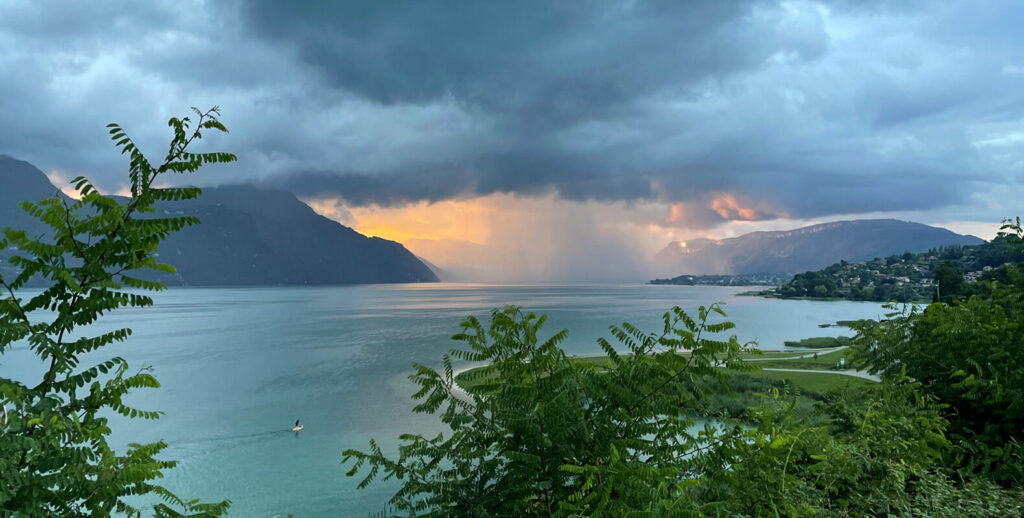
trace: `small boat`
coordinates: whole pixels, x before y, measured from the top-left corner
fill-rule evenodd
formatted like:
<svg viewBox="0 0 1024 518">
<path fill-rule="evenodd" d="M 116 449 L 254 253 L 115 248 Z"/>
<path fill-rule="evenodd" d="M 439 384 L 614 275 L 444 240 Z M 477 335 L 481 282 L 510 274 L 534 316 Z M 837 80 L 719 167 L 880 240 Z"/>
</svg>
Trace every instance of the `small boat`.
<svg viewBox="0 0 1024 518">
<path fill-rule="evenodd" d="M 297 432 L 303 429 L 303 425 L 301 425 L 299 421 L 298 419 L 295 423 L 295 426 L 291 430 Z"/>
</svg>

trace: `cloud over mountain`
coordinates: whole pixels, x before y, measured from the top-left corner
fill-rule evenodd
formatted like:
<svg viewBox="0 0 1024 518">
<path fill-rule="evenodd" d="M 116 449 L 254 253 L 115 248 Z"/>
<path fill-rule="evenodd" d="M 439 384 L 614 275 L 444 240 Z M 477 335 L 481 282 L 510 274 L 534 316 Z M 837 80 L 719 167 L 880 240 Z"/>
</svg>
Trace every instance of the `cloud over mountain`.
<svg viewBox="0 0 1024 518">
<path fill-rule="evenodd" d="M 905 211 L 969 210 L 974 221 L 1008 216 L 987 200 L 1024 190 L 1024 58 L 1020 56 L 1022 11 L 1011 2 L 719 2 L 618 1 L 551 4 L 547 2 L 198 2 L 114 3 L 85 7 L 77 2 L 3 3 L 0 24 L 0 67 L 13 72 L 0 80 L 0 151 L 73 176 L 84 172 L 112 191 L 119 186 L 121 162 L 104 140 L 103 124 L 115 119 L 136 130 L 141 144 L 156 153 L 162 140 L 158 122 L 190 105 L 221 104 L 233 133 L 226 139 L 242 160 L 222 174 L 195 178 L 200 185 L 252 181 L 288 188 L 302 197 L 340 197 L 348 206 L 392 206 L 490 195 L 553 196 L 570 201 L 655 202 L 670 208 L 655 223 L 701 228 L 732 221 Z"/>
</svg>

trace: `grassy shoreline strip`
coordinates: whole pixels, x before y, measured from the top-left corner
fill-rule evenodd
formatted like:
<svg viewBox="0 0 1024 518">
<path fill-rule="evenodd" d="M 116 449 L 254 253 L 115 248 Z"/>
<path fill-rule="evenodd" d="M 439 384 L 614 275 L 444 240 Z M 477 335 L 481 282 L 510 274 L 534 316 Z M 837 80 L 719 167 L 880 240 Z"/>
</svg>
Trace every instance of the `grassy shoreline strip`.
<svg viewBox="0 0 1024 518">
<path fill-rule="evenodd" d="M 770 351 L 765 354 L 750 354 L 747 359 L 758 358 L 757 365 L 766 368 L 807 369 L 822 372 L 785 372 L 765 370 L 750 371 L 743 373 L 751 376 L 776 380 L 785 380 L 797 389 L 818 394 L 852 385 L 875 383 L 873 381 L 846 375 L 839 371 L 828 370 L 848 353 L 844 349 L 806 358 L 791 358 L 795 354 L 807 354 L 807 351 Z M 459 372 L 454 379 L 461 388 L 468 390 L 493 380 L 493 376 L 481 375 L 481 370 L 488 369 L 486 365 Z M 600 368 L 610 365 L 610 361 L 606 355 L 572 357 L 573 362 Z M 789 359 L 772 359 L 772 355 L 789 357 Z"/>
</svg>

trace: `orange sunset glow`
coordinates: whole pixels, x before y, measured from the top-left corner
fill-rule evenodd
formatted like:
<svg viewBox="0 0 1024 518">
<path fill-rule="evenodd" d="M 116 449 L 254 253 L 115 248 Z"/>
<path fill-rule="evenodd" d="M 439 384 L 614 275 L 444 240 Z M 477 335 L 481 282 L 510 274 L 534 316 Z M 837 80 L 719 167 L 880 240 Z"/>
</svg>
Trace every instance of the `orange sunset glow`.
<svg viewBox="0 0 1024 518">
<path fill-rule="evenodd" d="M 648 270 L 650 258 L 668 242 L 681 241 L 679 247 L 685 247 L 685 240 L 698 237 L 721 238 L 752 230 L 751 225 L 777 225 L 779 220 L 761 223 L 756 221 L 770 211 L 755 203 L 742 204 L 734 194 L 724 193 L 704 202 L 682 203 L 569 201 L 553 196 L 521 196 L 498 194 L 428 203 L 422 202 L 399 206 L 350 206 L 338 198 L 308 198 L 303 200 L 317 212 L 367 235 L 400 242 L 415 254 L 441 267 L 471 272 L 470 278 L 545 280 L 555 272 L 603 275 Z M 709 229 L 700 213 L 721 217 L 724 221 L 714 229 Z M 616 260 L 604 262 L 591 260 L 600 253 L 613 254 Z"/>
<path fill-rule="evenodd" d="M 357 221 L 360 232 L 370 235 L 402 242 L 415 239 L 429 239 L 433 240 L 452 239 L 478 243 L 491 242 L 492 229 L 489 223 L 501 210 L 494 200 L 479 198 L 471 200 L 451 200 L 432 203 L 423 202 L 403 207 L 393 208 L 383 208 L 375 206 L 354 208 L 349 210 Z"/>
<path fill-rule="evenodd" d="M 678 228 L 663 225 L 669 208 L 658 203 L 638 204 L 564 201 L 554 196 L 524 197 L 502 193 L 473 198 L 391 207 L 369 206 L 352 208 L 339 199 L 325 198 L 304 200 L 317 212 L 351 227 L 364 234 L 402 242 L 413 253 L 443 267 L 487 271 L 489 277 L 535 279 L 567 267 L 574 262 L 566 258 L 588 255 L 608 247 L 612 243 L 627 243 L 625 249 L 614 251 L 616 257 L 628 256 L 627 263 L 636 267 L 668 241 L 674 239 Z"/>
</svg>

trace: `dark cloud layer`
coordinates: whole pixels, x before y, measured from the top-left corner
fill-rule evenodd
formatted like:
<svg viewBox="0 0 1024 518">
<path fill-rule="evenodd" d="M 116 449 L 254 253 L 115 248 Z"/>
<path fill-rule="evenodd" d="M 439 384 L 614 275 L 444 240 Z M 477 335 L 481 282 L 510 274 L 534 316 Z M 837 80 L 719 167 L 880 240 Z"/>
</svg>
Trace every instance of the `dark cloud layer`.
<svg viewBox="0 0 1024 518">
<path fill-rule="evenodd" d="M 118 119 L 158 151 L 160 120 L 191 105 L 221 104 L 233 134 L 224 141 L 243 158 L 238 167 L 195 180 L 200 183 L 251 181 L 282 186 L 306 196 L 338 195 L 351 204 L 393 205 L 491 193 L 550 194 L 571 200 L 646 200 L 674 204 L 698 226 L 745 216 L 804 218 L 885 211 L 925 211 L 974 204 L 981 219 L 993 218 L 979 199 L 1024 190 L 1024 60 L 1023 8 L 1012 2 L 808 2 L 724 1 L 492 2 L 285 2 L 263 1 L 115 4 L 84 8 L 81 3 L 0 3 L 0 151 L 55 169 L 96 175 L 101 185 L 116 187 L 118 160 L 103 139 L 102 124 Z M 748 208 L 722 205 L 725 194 Z"/>
</svg>

